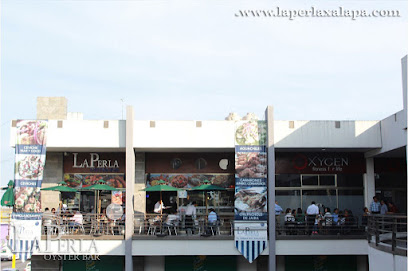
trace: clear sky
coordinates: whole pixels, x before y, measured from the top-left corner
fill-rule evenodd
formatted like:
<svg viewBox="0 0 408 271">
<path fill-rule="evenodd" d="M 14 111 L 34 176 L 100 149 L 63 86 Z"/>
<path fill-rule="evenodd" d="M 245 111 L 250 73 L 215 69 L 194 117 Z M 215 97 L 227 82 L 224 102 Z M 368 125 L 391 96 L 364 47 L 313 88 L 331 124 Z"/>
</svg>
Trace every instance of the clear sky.
<svg viewBox="0 0 408 271">
<path fill-rule="evenodd" d="M 36 96 L 65 96 L 68 100 L 68 112 L 83 112 L 86 119 L 120 119 L 122 114 L 121 97 L 129 105 L 134 105 L 136 119 L 173 119 L 222 120 L 232 111 L 242 115 L 251 112 L 261 115 L 267 105 L 275 105 L 275 118 L 288 120 L 317 119 L 341 120 L 348 119 L 377 120 L 382 119 L 402 109 L 401 68 L 400 60 L 408 51 L 408 1 L 288 1 L 68 1 L 22 1 L 2 0 L 1 5 L 1 184 L 6 184 L 13 176 L 14 150 L 9 147 L 9 127 L 12 119 L 32 119 L 36 117 Z M 240 9 L 273 9 L 278 6 L 282 9 L 308 9 L 312 6 L 321 9 L 337 9 L 341 6 L 347 9 L 399 9 L 401 18 L 298 18 L 291 20 L 284 18 L 242 18 L 234 16 Z"/>
</svg>

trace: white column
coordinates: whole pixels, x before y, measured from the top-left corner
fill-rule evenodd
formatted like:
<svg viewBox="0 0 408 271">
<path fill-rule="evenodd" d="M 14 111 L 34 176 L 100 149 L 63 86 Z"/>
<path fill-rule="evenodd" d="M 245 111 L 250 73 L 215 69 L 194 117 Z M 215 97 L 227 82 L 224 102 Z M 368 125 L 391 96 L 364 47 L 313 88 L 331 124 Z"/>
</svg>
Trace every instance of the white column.
<svg viewBox="0 0 408 271">
<path fill-rule="evenodd" d="M 366 174 L 364 174 L 364 201 L 365 207 L 369 208 L 370 203 L 371 204 L 373 196 L 375 196 L 375 184 L 374 163 L 374 158 L 366 158 Z"/>
<path fill-rule="evenodd" d="M 134 231 L 133 215 L 134 215 L 133 203 L 133 199 L 135 176 L 135 156 L 133 148 L 133 132 L 134 112 L 132 106 L 127 106 L 126 117 L 126 204 L 125 235 L 125 271 L 133 271 L 132 248 L 132 239 Z"/>
<path fill-rule="evenodd" d="M 268 271 L 276 271 L 276 235 L 275 228 L 276 230 L 275 209 L 275 156 L 274 133 L 274 121 L 273 108 L 272 106 L 268 106 L 265 113 L 266 117 L 268 133 L 267 139 L 268 163 L 268 213 L 269 217 L 268 220 L 269 242 L 269 252 Z"/>
</svg>

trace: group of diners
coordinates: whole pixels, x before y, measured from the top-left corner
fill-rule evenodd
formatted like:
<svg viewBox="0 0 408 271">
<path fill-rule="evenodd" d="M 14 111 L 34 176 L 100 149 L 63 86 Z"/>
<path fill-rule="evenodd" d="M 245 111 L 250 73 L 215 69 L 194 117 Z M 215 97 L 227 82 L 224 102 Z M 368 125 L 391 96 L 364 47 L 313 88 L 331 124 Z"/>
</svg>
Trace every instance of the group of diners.
<svg viewBox="0 0 408 271">
<path fill-rule="evenodd" d="M 75 234 L 82 230 L 82 233 L 87 233 L 84 227 L 88 228 L 90 233 L 97 230 L 100 232 L 106 233 L 110 231 L 104 228 L 111 228 L 115 225 L 120 224 L 124 224 L 125 218 L 125 212 L 118 220 L 113 220 L 109 218 L 106 214 L 106 209 L 103 209 L 101 213 L 97 214 L 94 212 L 83 215 L 79 210 L 69 210 L 66 204 L 62 204 L 57 209 L 53 208 L 51 210 L 47 207 L 46 207 L 42 217 L 42 222 L 45 234 L 47 231 L 47 227 L 57 226 L 56 228 L 61 230 L 64 235 L 70 233 Z"/>
<path fill-rule="evenodd" d="M 304 233 L 316 235 L 323 231 L 326 233 L 332 233 L 328 230 L 339 229 L 344 229 L 347 233 L 354 227 L 356 227 L 358 223 L 358 219 L 354 216 L 352 211 L 347 209 L 343 211 L 336 208 L 332 211 L 329 207 L 324 207 L 324 212 L 321 212 L 319 206 L 317 206 L 315 201 L 312 201 L 305 212 L 300 208 L 295 209 L 287 208 L 284 215 L 284 222 L 286 234 L 295 234 Z M 275 201 L 275 211 L 278 235 L 282 232 L 279 216 L 283 213 L 283 209 Z"/>
<path fill-rule="evenodd" d="M 210 227 L 216 226 L 219 220 L 219 218 L 214 208 L 208 208 L 208 216 L 204 217 L 204 220 L 199 220 L 197 216 L 197 204 L 195 201 L 191 201 L 185 206 L 181 206 L 177 208 L 172 209 L 171 205 L 168 207 L 164 206 L 163 201 L 159 201 L 155 204 L 154 211 L 155 215 L 154 215 L 147 219 L 150 226 L 155 226 L 170 227 L 178 229 L 184 229 L 187 234 L 194 234 L 200 227 L 200 226 L 204 226 L 204 233 L 214 232 Z M 166 212 L 162 212 L 167 208 L 171 210 Z M 200 225 L 200 222 L 205 224 Z"/>
</svg>

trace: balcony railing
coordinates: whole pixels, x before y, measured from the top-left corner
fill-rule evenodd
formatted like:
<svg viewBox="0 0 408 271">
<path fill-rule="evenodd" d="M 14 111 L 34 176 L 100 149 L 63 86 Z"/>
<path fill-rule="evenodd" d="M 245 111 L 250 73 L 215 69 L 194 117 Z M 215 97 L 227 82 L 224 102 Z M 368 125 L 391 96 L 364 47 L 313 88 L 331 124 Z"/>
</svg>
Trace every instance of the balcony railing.
<svg viewBox="0 0 408 271">
<path fill-rule="evenodd" d="M 375 244 L 375 246 L 386 251 L 396 254 L 407 255 L 407 215 L 373 215 L 368 218 L 367 230 L 367 234 L 368 242 Z"/>
<path fill-rule="evenodd" d="M 307 239 L 311 238 L 318 239 L 360 239 L 365 238 L 365 227 L 367 223 L 367 217 L 365 216 L 331 217 L 306 216 L 300 221 L 293 218 L 286 218 L 282 215 L 275 218 L 277 219 L 276 232 L 277 239 Z"/>
<path fill-rule="evenodd" d="M 198 216 L 191 219 L 187 216 L 178 217 L 165 214 L 162 215 L 158 214 L 147 214 L 145 215 L 135 216 L 135 222 L 134 239 L 146 239 L 160 237 L 188 239 L 192 239 L 204 237 L 207 237 L 219 239 L 232 239 L 233 233 L 233 215 L 229 216 L 219 216 L 217 221 L 210 223 L 206 216 Z"/>
<path fill-rule="evenodd" d="M 43 214 L 42 229 L 42 234 L 45 235 L 49 234 L 54 235 L 58 235 L 62 238 L 82 238 L 87 237 L 107 239 L 123 239 L 125 228 L 125 221 L 120 219 L 116 220 L 110 219 L 104 215 L 92 213 L 88 213 L 82 214 L 82 221 L 70 213 L 61 215 L 49 214 Z"/>
</svg>

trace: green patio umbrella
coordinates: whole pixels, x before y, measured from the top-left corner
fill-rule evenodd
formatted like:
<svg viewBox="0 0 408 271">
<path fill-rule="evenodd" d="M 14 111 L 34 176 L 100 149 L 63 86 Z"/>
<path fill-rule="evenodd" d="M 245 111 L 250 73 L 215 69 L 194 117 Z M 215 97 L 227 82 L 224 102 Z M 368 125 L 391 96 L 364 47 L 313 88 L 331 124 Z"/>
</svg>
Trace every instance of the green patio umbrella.
<svg viewBox="0 0 408 271">
<path fill-rule="evenodd" d="M 6 191 L 3 195 L 1 201 L 1 205 L 3 206 L 7 206 L 12 207 L 14 204 L 14 194 L 13 189 L 14 183 L 11 179 L 8 184 L 8 187 Z"/>
<path fill-rule="evenodd" d="M 160 202 L 162 202 L 162 192 L 165 191 L 179 191 L 180 189 L 167 185 L 166 186 L 166 182 L 162 180 L 159 180 L 155 186 L 151 186 L 141 190 L 139 191 L 154 192 L 160 192 Z M 161 209 L 161 216 L 162 214 L 162 207 Z"/>
<path fill-rule="evenodd" d="M 59 183 L 58 182 L 58 186 L 49 187 L 45 188 L 41 188 L 42 191 L 52 191 L 69 192 L 79 192 L 76 189 L 66 186 L 67 183 L 63 181 Z"/>
<path fill-rule="evenodd" d="M 70 187 L 68 187 L 66 182 L 64 181 L 62 181 L 58 183 L 58 186 L 55 186 L 44 188 L 39 189 L 42 191 L 51 191 L 68 192 L 72 192 L 70 193 L 79 192 L 75 189 Z M 59 204 L 62 204 L 61 199 L 61 194 L 59 194 Z M 60 207 L 61 209 L 61 206 Z"/>
<path fill-rule="evenodd" d="M 119 191 L 119 189 L 115 188 L 105 184 L 105 180 L 104 182 L 101 178 L 96 184 L 87 187 L 81 188 L 84 190 L 93 190 L 97 194 L 97 198 L 96 199 L 98 203 L 99 201 L 99 191 Z M 99 214 L 100 213 L 99 206 L 98 206 L 97 210 Z"/>
<path fill-rule="evenodd" d="M 211 184 L 211 182 L 207 180 L 205 180 L 202 185 L 195 187 L 194 187 L 189 190 L 198 191 L 203 191 L 205 194 L 206 213 L 206 216 L 208 216 L 208 201 L 207 192 L 210 191 L 225 191 L 226 189 L 222 187 L 215 185 Z"/>
</svg>

